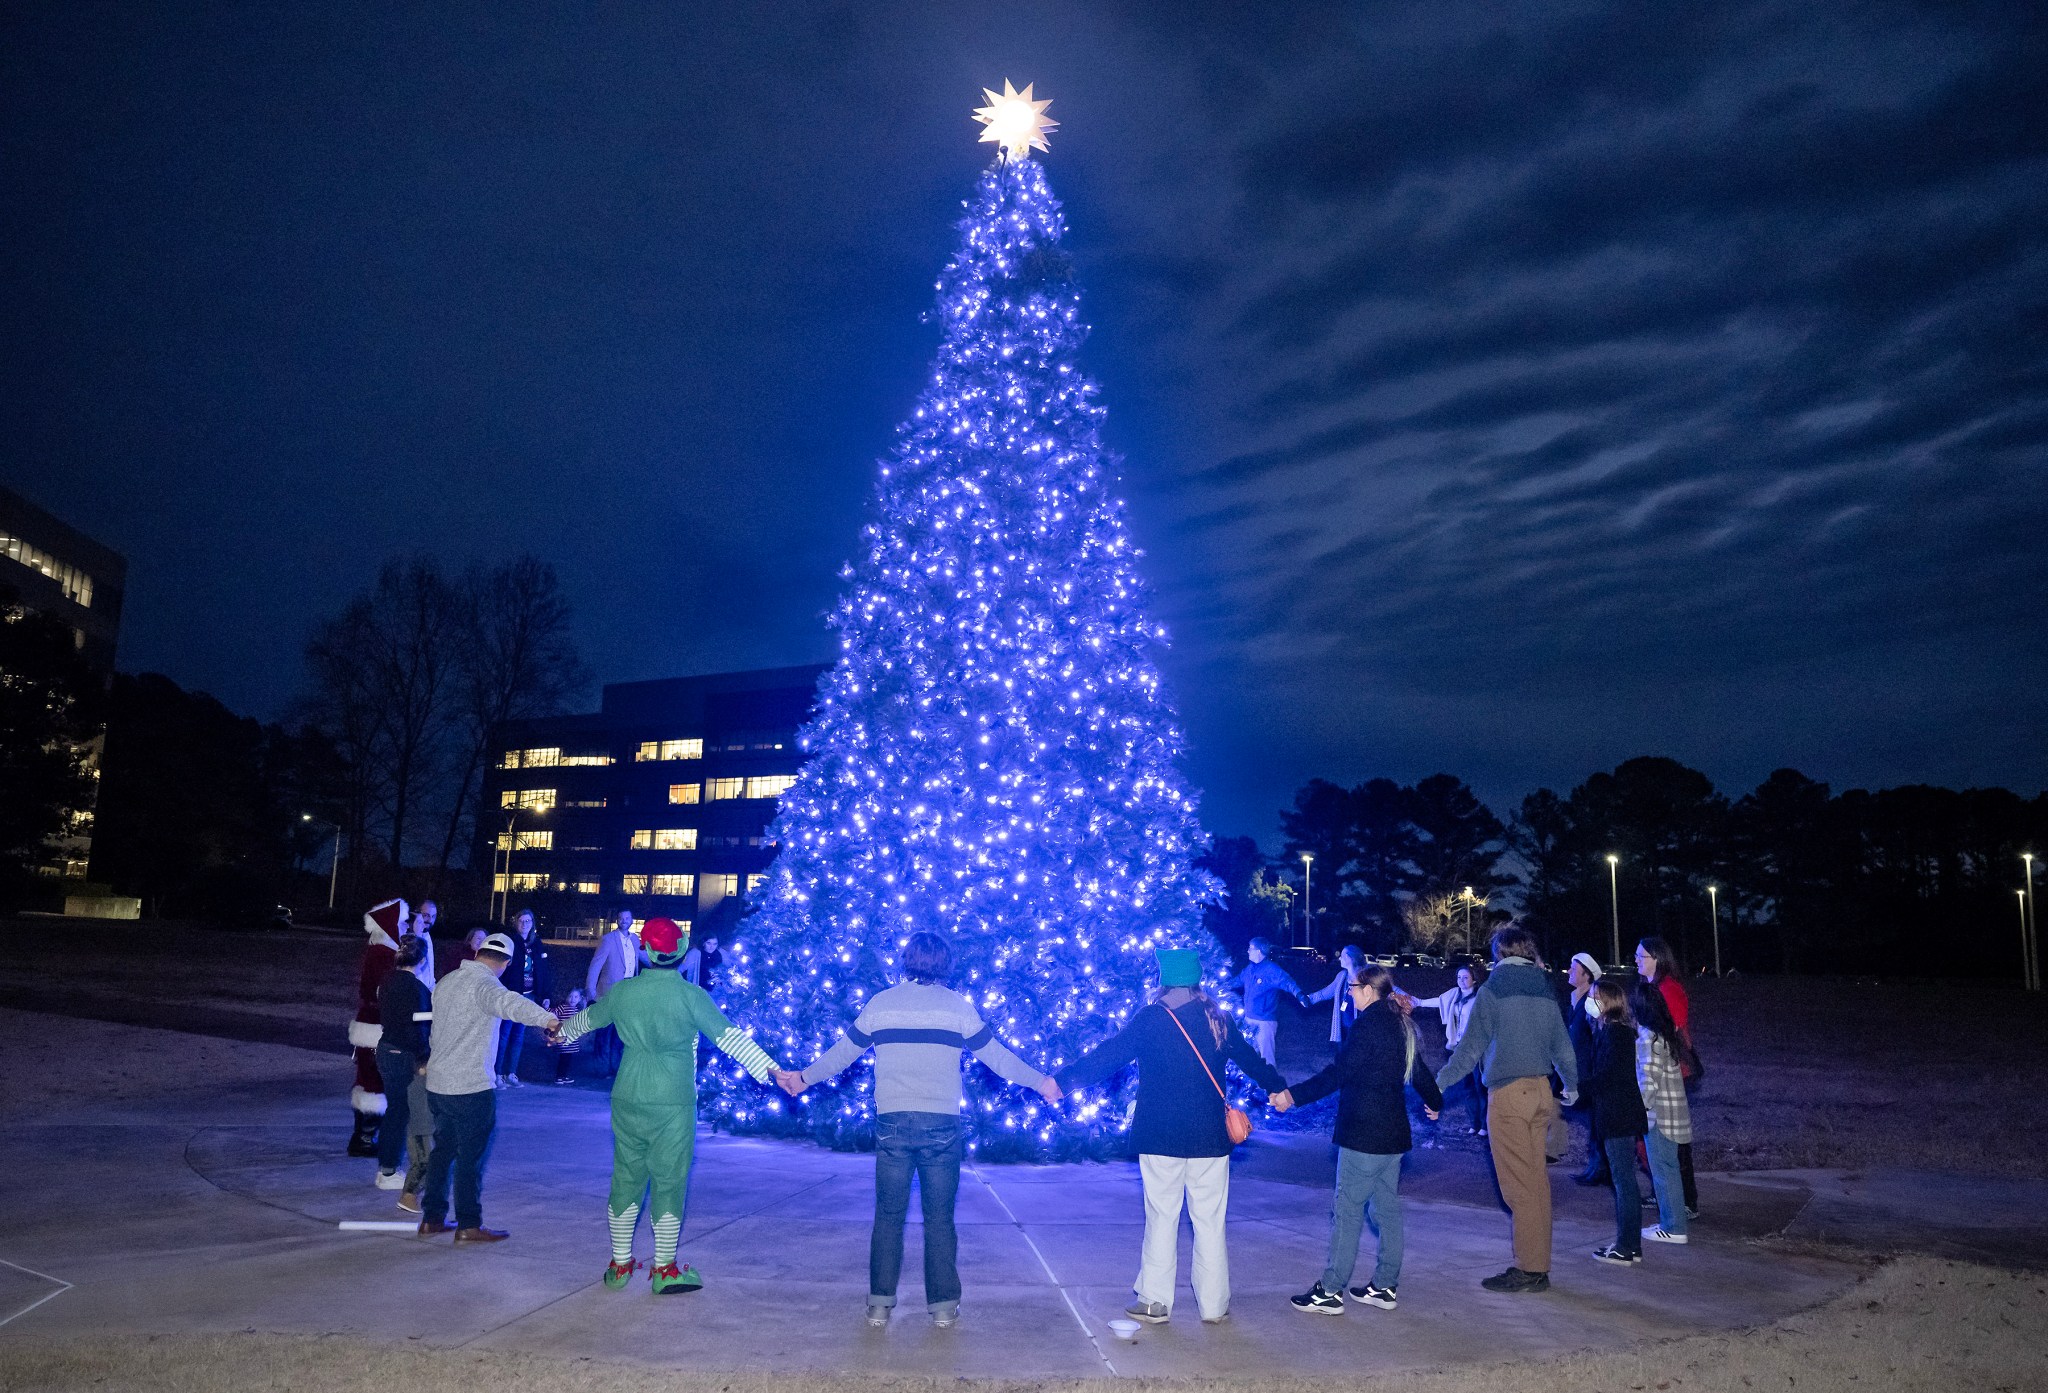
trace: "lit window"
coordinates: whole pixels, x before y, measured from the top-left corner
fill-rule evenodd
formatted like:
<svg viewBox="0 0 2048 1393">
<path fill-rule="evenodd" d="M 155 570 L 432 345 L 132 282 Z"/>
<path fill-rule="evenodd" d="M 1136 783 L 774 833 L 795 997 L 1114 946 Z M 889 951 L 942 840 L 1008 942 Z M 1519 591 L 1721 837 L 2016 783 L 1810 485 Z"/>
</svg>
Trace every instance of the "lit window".
<svg viewBox="0 0 2048 1393">
<path fill-rule="evenodd" d="M 678 919 L 674 921 L 683 935 L 689 935 L 692 930 L 692 921 L 688 919 Z"/>
<path fill-rule="evenodd" d="M 510 877 L 509 890 L 515 892 L 544 890 L 547 886 L 548 877 L 545 872 L 523 872 L 514 874 Z M 508 888 L 506 875 L 500 874 L 493 877 L 493 888 L 495 892 L 504 893 Z"/>
<path fill-rule="evenodd" d="M 796 782 L 796 775 L 768 775 L 747 778 L 744 797 L 751 799 L 777 798 Z"/>
<path fill-rule="evenodd" d="M 654 849 L 691 851 L 697 848 L 697 830 L 693 828 L 668 828 L 655 830 L 653 843 Z"/>
<path fill-rule="evenodd" d="M 621 885 L 621 893 L 632 895 L 643 894 L 647 893 L 649 877 L 645 874 L 629 875 L 622 876 Z"/>
<path fill-rule="evenodd" d="M 508 763 L 507 767 L 521 767 L 530 768 L 553 767 L 562 762 L 560 747 L 525 749 L 521 752 L 508 752 L 508 762 L 514 753 L 518 754 L 518 765 Z"/>
<path fill-rule="evenodd" d="M 651 847 L 653 834 L 652 829 L 640 829 L 632 832 L 629 841 L 629 849 L 647 849 Z"/>
<path fill-rule="evenodd" d="M 574 889 L 576 893 L 588 895 L 596 895 L 600 893 L 600 882 L 593 880 L 579 880 L 574 883 Z"/>
<path fill-rule="evenodd" d="M 0 554 L 5 556 L 46 577 L 56 581 L 64 597 L 83 607 L 91 607 L 93 582 L 88 574 L 5 532 L 0 532 Z"/>
<path fill-rule="evenodd" d="M 745 781 L 741 777 L 708 779 L 705 784 L 705 801 L 713 801 L 727 799 L 736 799 L 742 797 Z"/>
<path fill-rule="evenodd" d="M 574 808 L 605 808 L 606 800 L 602 798 L 595 799 L 570 799 L 564 800 L 560 806 Z"/>
<path fill-rule="evenodd" d="M 703 741 L 699 739 L 666 740 L 660 743 L 660 757 L 663 761 L 700 759 L 703 755 Z"/>
<path fill-rule="evenodd" d="M 552 850 L 552 830 L 520 830 L 510 836 L 500 832 L 497 837 L 497 847 L 499 851 L 537 849 Z"/>
<path fill-rule="evenodd" d="M 652 877 L 652 893 L 657 895 L 674 896 L 687 896 L 693 893 L 695 876 L 688 874 L 657 874 Z"/>
<path fill-rule="evenodd" d="M 504 790 L 501 794 L 501 807 L 540 810 L 553 809 L 557 800 L 557 789 Z"/>
<path fill-rule="evenodd" d="M 649 741 L 640 743 L 636 751 L 635 758 L 636 762 L 652 761 L 659 758 L 659 747 L 657 742 Z"/>
<path fill-rule="evenodd" d="M 747 890 L 750 895 L 762 886 L 767 878 L 766 873 L 750 873 L 747 877 Z"/>
<path fill-rule="evenodd" d="M 735 874 L 716 874 L 706 877 L 721 896 L 736 895 L 739 891 L 739 876 Z"/>
<path fill-rule="evenodd" d="M 610 766 L 613 761 L 609 754 L 589 754 L 562 755 L 558 761 L 561 766 L 595 767 Z"/>
<path fill-rule="evenodd" d="M 700 786 L 694 782 L 686 784 L 676 784 L 669 786 L 668 801 L 672 804 L 698 804 L 700 797 Z"/>
</svg>

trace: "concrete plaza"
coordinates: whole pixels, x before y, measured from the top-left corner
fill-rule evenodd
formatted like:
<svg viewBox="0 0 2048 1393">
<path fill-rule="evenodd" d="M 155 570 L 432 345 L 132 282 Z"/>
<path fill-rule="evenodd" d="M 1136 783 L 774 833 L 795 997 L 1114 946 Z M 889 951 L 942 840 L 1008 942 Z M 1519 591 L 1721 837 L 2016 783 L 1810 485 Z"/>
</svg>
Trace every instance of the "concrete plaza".
<svg viewBox="0 0 2048 1393">
<path fill-rule="evenodd" d="M 1173 1322 L 1121 1344 L 1106 1329 L 1130 1298 L 1142 1220 L 1134 1165 L 970 1166 L 959 1197 L 964 1318 L 955 1330 L 934 1330 L 921 1307 L 916 1223 L 909 1234 L 903 1303 L 891 1328 L 871 1330 L 862 1318 L 873 1162 L 804 1145 L 705 1136 L 698 1154 L 682 1251 L 708 1281 L 700 1294 L 653 1298 L 642 1281 L 619 1293 L 601 1287 L 609 1133 L 601 1090 L 536 1086 L 505 1092 L 486 1188 L 486 1221 L 513 1231 L 509 1243 L 472 1249 L 403 1234 L 341 1232 L 340 1220 L 399 1220 L 392 1195 L 371 1187 L 372 1162 L 345 1159 L 347 1065 L 340 1055 L 7 1011 L 0 1024 L 43 1074 L 0 1138 L 0 1359 L 7 1339 L 246 1331 L 321 1333 L 693 1367 L 1055 1377 L 1359 1373 L 1605 1348 L 1769 1321 L 1838 1293 L 1867 1269 L 1853 1258 L 1786 1251 L 1752 1241 L 1794 1223 L 1813 1195 L 1799 1177 L 1704 1181 L 1709 1215 L 1689 1248 L 1654 1247 L 1637 1269 L 1601 1266 L 1586 1254 L 1611 1234 L 1611 1200 L 1559 1181 L 1554 1291 L 1539 1297 L 1490 1296 L 1475 1283 L 1507 1262 L 1507 1225 L 1475 1154 L 1419 1151 L 1410 1166 L 1406 1264 L 1398 1313 L 1352 1307 L 1342 1319 L 1301 1316 L 1285 1302 L 1320 1272 L 1327 1232 L 1329 1148 L 1323 1139 L 1256 1136 L 1234 1166 L 1231 1211 L 1232 1319 L 1203 1326 L 1184 1285 Z"/>
</svg>

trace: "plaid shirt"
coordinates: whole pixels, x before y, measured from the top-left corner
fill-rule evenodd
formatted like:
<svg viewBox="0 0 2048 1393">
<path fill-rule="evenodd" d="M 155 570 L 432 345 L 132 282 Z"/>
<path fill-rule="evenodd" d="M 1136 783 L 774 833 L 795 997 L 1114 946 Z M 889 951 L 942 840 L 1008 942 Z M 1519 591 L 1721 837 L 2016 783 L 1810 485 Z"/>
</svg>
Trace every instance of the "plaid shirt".
<svg viewBox="0 0 2048 1393">
<path fill-rule="evenodd" d="M 1688 1103 L 1681 1070 L 1665 1042 L 1648 1031 L 1639 1028 L 1637 1032 L 1636 1065 L 1639 1088 L 1651 1125 L 1668 1140 L 1676 1144 L 1690 1144 L 1692 1137 Z"/>
</svg>

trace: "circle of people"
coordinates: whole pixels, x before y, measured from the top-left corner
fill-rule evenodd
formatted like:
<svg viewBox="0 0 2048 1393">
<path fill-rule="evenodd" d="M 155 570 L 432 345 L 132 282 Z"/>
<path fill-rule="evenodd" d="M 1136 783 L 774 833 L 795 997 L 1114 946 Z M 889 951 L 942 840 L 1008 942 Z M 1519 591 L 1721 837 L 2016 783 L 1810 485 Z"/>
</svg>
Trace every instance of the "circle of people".
<svg viewBox="0 0 2048 1393">
<path fill-rule="evenodd" d="M 703 1035 L 755 1079 L 797 1097 L 872 1052 L 876 1185 L 866 1320 L 885 1327 L 896 1305 L 913 1177 L 920 1191 L 926 1309 L 938 1327 L 957 1324 L 961 1296 L 954 1211 L 967 1137 L 959 1112 L 962 1053 L 1052 1103 L 1136 1065 L 1138 1083 L 1128 1131 L 1143 1183 L 1145 1226 L 1129 1319 L 1157 1325 L 1172 1318 L 1178 1285 L 1177 1239 L 1183 1211 L 1194 1229 L 1190 1284 L 1203 1322 L 1226 1320 L 1232 1303 L 1225 1232 L 1231 1150 L 1251 1129 L 1224 1089 L 1225 1065 L 1235 1065 L 1280 1113 L 1337 1095 L 1333 1132 L 1337 1158 L 1327 1262 L 1318 1280 L 1290 1304 L 1306 1314 L 1343 1315 L 1347 1302 L 1395 1310 L 1404 1251 L 1400 1164 L 1414 1144 L 1406 1096 L 1412 1090 L 1431 1121 L 1462 1091 L 1473 1132 L 1487 1139 L 1500 1192 L 1511 1214 L 1513 1264 L 1480 1284 L 1502 1294 L 1547 1291 L 1553 1250 L 1549 1159 L 1564 1154 L 1559 1109 L 1583 1105 L 1592 1138 L 1582 1183 L 1613 1188 L 1616 1236 L 1590 1254 L 1603 1264 L 1639 1265 L 1645 1241 L 1682 1246 L 1697 1210 L 1686 1087 L 1702 1072 L 1688 1032 L 1688 1001 L 1669 946 L 1654 937 L 1638 945 L 1634 980 L 1607 976 L 1590 954 L 1576 954 L 1558 991 L 1529 933 L 1511 926 L 1492 935 L 1492 972 L 1460 966 L 1455 987 L 1434 998 L 1412 998 L 1355 947 L 1344 948 L 1335 979 L 1309 994 L 1254 939 L 1248 968 L 1227 986 L 1244 994 L 1243 1027 L 1203 988 L 1200 956 L 1192 949 L 1159 950 L 1154 998 L 1111 1038 L 1047 1076 L 998 1039 L 967 996 L 948 987 L 952 950 L 938 934 L 913 933 L 901 949 L 899 982 L 875 994 L 827 1050 L 803 1069 L 785 1068 L 728 1019 L 700 984 L 708 957 L 673 920 L 618 921 L 589 967 L 591 993 L 544 1005 L 533 998 L 542 949 L 527 913 L 435 980 L 431 939 L 395 900 L 370 912 L 358 1026 L 357 1130 L 349 1151 L 379 1158 L 378 1187 L 395 1190 L 423 1236 L 453 1233 L 455 1243 L 496 1243 L 509 1235 L 482 1222 L 482 1181 L 499 1089 L 517 1081 L 518 1029 L 537 1027 L 565 1057 L 587 1036 L 611 1037 L 619 1053 L 610 1097 L 615 1159 L 607 1210 L 612 1253 L 602 1281 L 617 1290 L 634 1278 L 636 1229 L 644 1215 L 654 1238 L 648 1281 L 656 1294 L 697 1290 L 702 1276 L 677 1257 L 696 1128 L 697 1039 Z M 1293 1085 L 1274 1066 L 1278 999 L 1330 1003 L 1334 1062 Z M 1412 1013 L 1427 1009 L 1442 1018 L 1449 1058 L 1433 1075 L 1423 1063 Z M 385 1099 L 364 1149 L 363 1053 L 371 1053 Z M 1645 1231 L 1636 1171 L 1641 1160 L 1653 1178 L 1658 1222 Z M 1378 1241 L 1369 1277 L 1353 1283 L 1366 1228 Z"/>
</svg>

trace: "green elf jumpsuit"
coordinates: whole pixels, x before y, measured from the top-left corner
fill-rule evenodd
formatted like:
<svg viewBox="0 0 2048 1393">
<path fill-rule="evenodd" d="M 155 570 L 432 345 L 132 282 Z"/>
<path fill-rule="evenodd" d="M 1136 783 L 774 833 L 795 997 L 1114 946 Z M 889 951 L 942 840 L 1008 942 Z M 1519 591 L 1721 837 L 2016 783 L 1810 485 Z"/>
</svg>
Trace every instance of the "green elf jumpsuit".
<svg viewBox="0 0 2048 1393">
<path fill-rule="evenodd" d="M 692 1267 L 675 1264 L 695 1137 L 697 1037 L 701 1032 L 759 1082 L 766 1082 L 778 1064 L 725 1017 L 707 993 L 673 971 L 683 952 L 647 954 L 651 970 L 619 982 L 597 1002 L 571 1018 L 561 1033 L 565 1044 L 606 1025 L 616 1029 L 624 1054 L 610 1094 L 615 1163 L 607 1208 L 614 1256 L 605 1276 L 606 1286 L 622 1288 L 637 1265 L 632 1258 L 633 1240 L 644 1196 L 655 1240 L 651 1280 L 656 1293 L 701 1288 L 701 1279 Z"/>
</svg>

